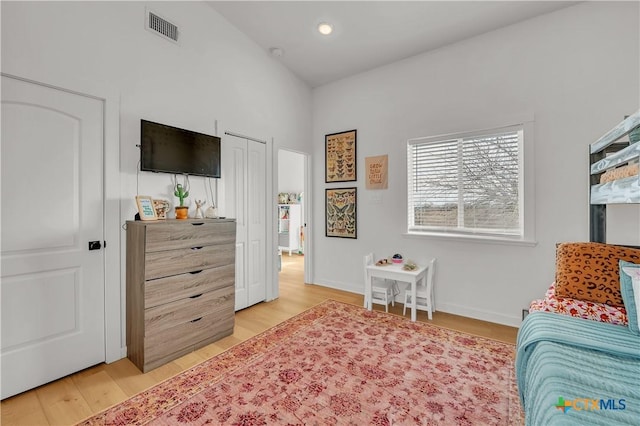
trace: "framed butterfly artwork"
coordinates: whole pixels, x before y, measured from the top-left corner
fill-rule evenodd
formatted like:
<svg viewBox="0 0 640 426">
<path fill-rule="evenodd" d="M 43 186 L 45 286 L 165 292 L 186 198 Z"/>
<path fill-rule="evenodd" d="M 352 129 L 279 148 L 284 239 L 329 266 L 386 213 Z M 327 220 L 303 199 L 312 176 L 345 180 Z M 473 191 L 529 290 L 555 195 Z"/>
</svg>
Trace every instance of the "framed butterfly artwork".
<svg viewBox="0 0 640 426">
<path fill-rule="evenodd" d="M 351 187 L 349 188 L 338 188 L 326 189 L 326 202 L 325 206 L 326 212 L 326 236 L 331 237 L 350 238 L 357 239 L 357 187 Z"/>
<path fill-rule="evenodd" d="M 343 132 L 330 134 L 325 135 L 325 183 L 357 181 L 356 159 L 357 160 L 356 154 L 357 130 L 351 130 Z"/>
</svg>

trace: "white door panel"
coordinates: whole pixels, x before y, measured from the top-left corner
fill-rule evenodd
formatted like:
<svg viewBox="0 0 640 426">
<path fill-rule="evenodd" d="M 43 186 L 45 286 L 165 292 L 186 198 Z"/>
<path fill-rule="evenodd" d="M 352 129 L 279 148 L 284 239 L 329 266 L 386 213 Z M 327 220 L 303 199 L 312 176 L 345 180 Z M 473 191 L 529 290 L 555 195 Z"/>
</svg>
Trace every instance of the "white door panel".
<svg viewBox="0 0 640 426">
<path fill-rule="evenodd" d="M 29 224 L 31 231 L 25 235 L 22 226 L 9 226 L 3 228 L 3 253 L 24 250 L 61 248 L 77 245 L 78 217 L 74 214 L 77 210 L 74 205 L 70 209 L 69 202 L 77 204 L 79 198 L 77 173 L 78 163 L 75 153 L 79 151 L 80 121 L 61 112 L 36 106 L 3 101 L 2 108 L 3 123 L 12 123 L 8 126 L 3 126 L 3 157 L 8 160 L 2 162 L 3 176 L 21 176 L 27 179 L 10 179 L 2 184 L 3 198 L 2 218 L 4 222 L 19 225 Z M 33 198 L 33 185 L 38 184 L 38 191 L 47 197 L 43 200 Z M 72 198 L 51 196 L 68 190 Z M 16 204 L 21 192 L 26 204 Z M 31 141 L 38 144 L 34 146 L 30 143 L 11 143 L 11 141 Z M 58 184 L 72 185 L 71 189 L 62 187 Z M 16 205 L 21 208 L 11 208 Z"/>
<path fill-rule="evenodd" d="M 15 277 L 10 277 L 3 279 L 2 297 L 12 302 L 4 305 L 2 311 L 2 351 L 6 352 L 28 344 L 36 344 L 68 334 L 80 331 L 76 315 L 77 310 L 79 285 L 79 269 L 74 269 L 32 274 L 25 274 Z M 44 305 L 48 309 L 41 309 Z"/>
<path fill-rule="evenodd" d="M 249 273 L 248 276 L 248 290 L 247 305 L 250 306 L 265 300 L 266 298 L 266 287 L 265 282 L 266 278 L 264 268 L 265 270 L 265 262 L 259 260 L 264 258 L 264 240 L 252 240 L 250 246 L 250 253 L 249 258 L 254 260 L 248 264 Z"/>
<path fill-rule="evenodd" d="M 248 141 L 248 178 L 249 184 L 247 190 L 248 214 L 250 218 L 247 231 L 249 247 L 248 305 L 252 305 L 266 299 L 266 191 L 266 175 L 265 168 L 266 148 L 265 144 Z"/>
<path fill-rule="evenodd" d="M 236 300 L 236 310 L 243 308 L 238 308 L 239 304 L 239 301 L 243 301 L 246 299 L 246 295 L 247 287 L 246 289 L 245 268 L 245 256 L 246 248 L 244 243 L 236 243 L 236 258 L 235 278 Z M 240 297 L 237 295 L 240 294 Z"/>
<path fill-rule="evenodd" d="M 226 137 L 221 144 L 221 178 L 223 182 L 223 204 L 218 208 L 222 216 L 236 219 L 236 258 L 235 295 L 235 310 L 246 308 L 247 290 L 245 279 L 246 275 L 246 240 L 245 201 L 246 181 L 245 177 L 246 169 L 245 159 L 246 151 L 246 142 L 232 137 Z"/>
<path fill-rule="evenodd" d="M 2 246 L 1 255 L 2 271 L 1 296 L 2 346 L 1 353 L 2 399 L 103 361 L 105 357 L 104 322 L 104 251 L 88 251 L 88 241 L 103 241 L 103 103 L 96 99 L 2 75 L 2 133 L 1 164 L 2 194 L 1 213 Z"/>
<path fill-rule="evenodd" d="M 222 189 L 221 194 L 224 205 L 220 206 L 221 215 L 236 219 L 237 225 L 236 254 L 236 298 L 235 309 L 240 310 L 266 299 L 266 195 L 266 167 L 265 163 L 266 149 L 264 144 L 230 136 L 223 138 L 221 147 Z"/>
</svg>

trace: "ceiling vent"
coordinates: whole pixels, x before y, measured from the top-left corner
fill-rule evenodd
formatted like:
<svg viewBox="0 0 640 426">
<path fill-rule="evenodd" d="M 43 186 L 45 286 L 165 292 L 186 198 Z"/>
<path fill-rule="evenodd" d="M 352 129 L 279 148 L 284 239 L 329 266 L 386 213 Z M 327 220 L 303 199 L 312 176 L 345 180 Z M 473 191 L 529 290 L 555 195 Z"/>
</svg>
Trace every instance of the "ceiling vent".
<svg viewBox="0 0 640 426">
<path fill-rule="evenodd" d="M 164 38 L 174 42 L 178 42 L 178 27 L 174 24 L 161 17 L 157 13 L 147 10 L 146 23 L 146 28 L 152 32 Z"/>
</svg>

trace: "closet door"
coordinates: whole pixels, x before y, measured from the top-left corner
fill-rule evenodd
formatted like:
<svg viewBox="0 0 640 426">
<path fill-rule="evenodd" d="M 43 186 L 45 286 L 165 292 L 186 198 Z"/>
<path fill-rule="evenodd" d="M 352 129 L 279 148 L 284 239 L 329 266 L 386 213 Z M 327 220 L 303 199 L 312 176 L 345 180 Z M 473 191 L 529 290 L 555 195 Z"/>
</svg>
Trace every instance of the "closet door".
<svg viewBox="0 0 640 426">
<path fill-rule="evenodd" d="M 236 219 L 237 226 L 236 249 L 236 296 L 235 311 L 240 310 L 266 299 L 266 148 L 264 144 L 226 135 L 222 142 L 221 151 L 222 192 L 221 197 L 220 214 L 226 217 Z"/>
<path fill-rule="evenodd" d="M 261 143 L 248 141 L 247 158 L 247 180 L 248 184 L 247 193 L 248 197 L 246 201 L 247 209 L 247 289 L 248 306 L 266 300 L 266 194 L 266 145 Z"/>
</svg>

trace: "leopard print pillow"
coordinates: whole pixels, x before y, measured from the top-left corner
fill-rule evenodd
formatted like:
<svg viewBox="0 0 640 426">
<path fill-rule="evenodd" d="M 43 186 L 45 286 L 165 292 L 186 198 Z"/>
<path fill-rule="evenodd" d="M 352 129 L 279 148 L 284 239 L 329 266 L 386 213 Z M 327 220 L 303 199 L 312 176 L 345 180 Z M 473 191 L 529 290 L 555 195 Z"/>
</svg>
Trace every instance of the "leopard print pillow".
<svg viewBox="0 0 640 426">
<path fill-rule="evenodd" d="M 556 295 L 560 297 L 567 297 L 581 300 L 607 304 L 613 306 L 624 306 L 620 290 L 619 259 L 635 263 L 640 263 L 640 249 L 636 249 L 600 243 L 588 243 L 563 243 L 558 245 L 556 251 Z"/>
</svg>

